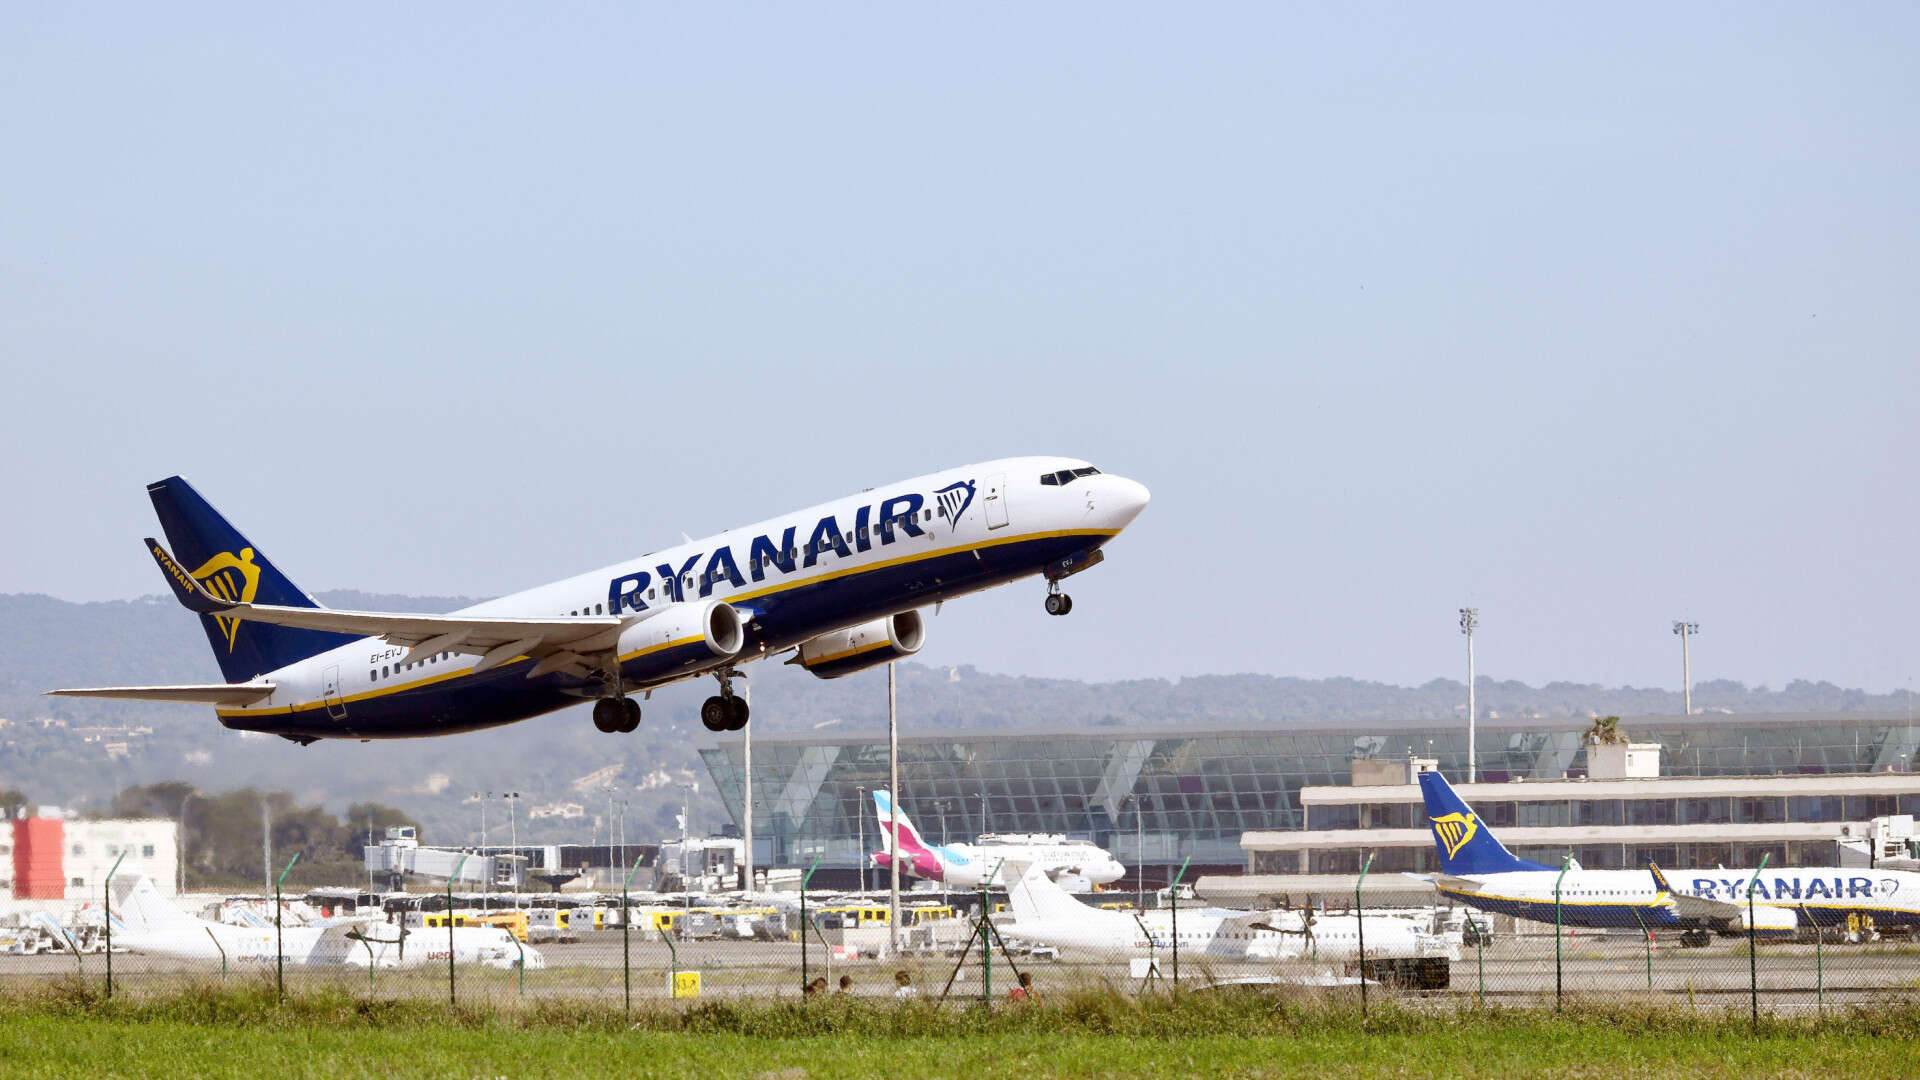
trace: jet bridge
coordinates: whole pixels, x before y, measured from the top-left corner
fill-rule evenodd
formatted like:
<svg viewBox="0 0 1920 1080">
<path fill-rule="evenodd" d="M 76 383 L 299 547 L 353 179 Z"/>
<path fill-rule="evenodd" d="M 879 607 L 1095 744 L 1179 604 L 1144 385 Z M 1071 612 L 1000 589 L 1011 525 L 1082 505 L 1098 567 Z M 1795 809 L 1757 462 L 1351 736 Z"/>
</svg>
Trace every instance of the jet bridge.
<svg viewBox="0 0 1920 1080">
<path fill-rule="evenodd" d="M 385 880 L 389 891 L 404 891 L 407 878 L 424 878 L 435 882 L 479 889 L 519 889 L 525 885 L 528 858 L 512 854 L 481 854 L 464 851 L 420 846 L 412 826 L 389 827 L 381 843 L 364 847 L 366 870 L 377 880 Z"/>
</svg>

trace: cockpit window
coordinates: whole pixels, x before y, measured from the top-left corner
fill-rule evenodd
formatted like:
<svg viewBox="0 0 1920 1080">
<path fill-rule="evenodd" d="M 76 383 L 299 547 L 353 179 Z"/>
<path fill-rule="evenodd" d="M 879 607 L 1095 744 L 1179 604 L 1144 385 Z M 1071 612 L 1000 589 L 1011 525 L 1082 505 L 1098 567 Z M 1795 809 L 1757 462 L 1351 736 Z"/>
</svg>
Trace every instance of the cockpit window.
<svg viewBox="0 0 1920 1080">
<path fill-rule="evenodd" d="M 1076 478 L 1099 474 L 1099 469 L 1089 466 L 1075 469 L 1063 470 L 1043 475 L 1040 479 L 1040 483 L 1044 486 L 1064 486 L 1069 484 Z"/>
</svg>

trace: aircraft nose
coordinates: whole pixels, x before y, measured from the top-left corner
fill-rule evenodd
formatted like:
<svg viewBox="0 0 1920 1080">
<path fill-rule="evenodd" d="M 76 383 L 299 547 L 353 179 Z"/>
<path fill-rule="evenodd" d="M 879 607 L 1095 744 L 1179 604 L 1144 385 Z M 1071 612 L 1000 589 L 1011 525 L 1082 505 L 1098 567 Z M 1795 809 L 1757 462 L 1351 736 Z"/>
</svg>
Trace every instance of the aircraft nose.
<svg viewBox="0 0 1920 1080">
<path fill-rule="evenodd" d="M 1111 521 L 1114 528 L 1125 528 L 1145 509 L 1151 498 L 1148 488 L 1137 481 L 1122 476 L 1106 476 L 1106 482 L 1100 498 L 1100 508 Z"/>
</svg>

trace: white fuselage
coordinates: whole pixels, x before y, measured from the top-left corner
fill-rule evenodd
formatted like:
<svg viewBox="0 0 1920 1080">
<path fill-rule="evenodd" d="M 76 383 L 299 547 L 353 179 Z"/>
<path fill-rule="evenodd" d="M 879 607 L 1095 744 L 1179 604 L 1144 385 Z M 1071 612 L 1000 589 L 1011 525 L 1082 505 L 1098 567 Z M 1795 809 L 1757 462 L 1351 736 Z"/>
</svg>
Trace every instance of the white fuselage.
<svg viewBox="0 0 1920 1080">
<path fill-rule="evenodd" d="M 1147 503 L 1146 489 L 1130 479 L 1092 472 L 1063 483 L 1041 481 L 1087 465 L 1083 460 L 1049 457 L 1004 459 L 921 476 L 710 536 L 479 604 L 455 614 L 495 618 L 544 618 L 591 615 L 641 616 L 683 604 L 723 601 L 743 615 L 746 644 L 728 664 L 744 664 L 834 632 L 1028 576 L 1077 567 L 1130 522 Z M 266 674 L 273 693 L 257 703 L 218 709 L 227 726 L 304 736 L 373 738 L 442 733 L 506 723 L 597 695 L 598 691 L 563 673 L 531 674 L 527 663 L 476 670 L 480 657 L 455 651 L 405 663 L 409 650 L 376 638 L 362 638 Z M 647 689 L 706 674 L 711 669 L 637 670 L 626 674 L 629 689 Z"/>
</svg>

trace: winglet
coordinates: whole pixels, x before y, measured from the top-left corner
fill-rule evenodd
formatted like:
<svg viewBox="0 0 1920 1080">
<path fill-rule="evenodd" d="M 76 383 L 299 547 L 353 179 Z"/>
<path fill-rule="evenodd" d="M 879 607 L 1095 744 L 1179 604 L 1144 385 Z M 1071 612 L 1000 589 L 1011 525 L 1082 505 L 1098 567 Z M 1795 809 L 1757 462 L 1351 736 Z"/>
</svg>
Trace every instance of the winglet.
<svg viewBox="0 0 1920 1080">
<path fill-rule="evenodd" d="M 1663 892 L 1670 895 L 1675 892 L 1664 874 L 1653 860 L 1649 860 L 1647 865 L 1654 881 L 1657 892 Z"/>
<path fill-rule="evenodd" d="M 150 537 L 144 539 L 145 545 L 165 576 L 177 599 L 182 605 L 190 610 L 203 615 L 215 615 L 230 610 L 234 605 L 220 601 L 207 592 L 171 555 L 158 541 Z"/>
</svg>

